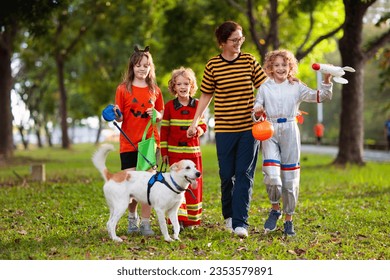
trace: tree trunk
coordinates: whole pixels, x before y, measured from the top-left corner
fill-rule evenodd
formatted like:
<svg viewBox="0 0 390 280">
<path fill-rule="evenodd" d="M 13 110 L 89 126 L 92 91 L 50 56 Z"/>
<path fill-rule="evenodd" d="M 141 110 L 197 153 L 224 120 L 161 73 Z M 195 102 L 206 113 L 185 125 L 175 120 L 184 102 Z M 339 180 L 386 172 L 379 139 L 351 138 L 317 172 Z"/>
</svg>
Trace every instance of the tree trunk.
<svg viewBox="0 0 390 280">
<path fill-rule="evenodd" d="M 96 137 L 95 144 L 96 145 L 100 144 L 99 143 L 102 130 L 102 122 L 100 116 L 99 117 L 99 124 Z"/>
<path fill-rule="evenodd" d="M 43 147 L 41 135 L 40 128 L 40 126 L 36 126 L 36 130 L 35 132 L 37 139 L 37 145 L 40 149 L 41 148 Z"/>
<path fill-rule="evenodd" d="M 0 119 L 2 124 L 0 128 L 0 165 L 13 156 L 14 145 L 13 141 L 12 120 L 13 120 L 11 108 L 11 90 L 13 83 L 11 67 L 11 56 L 13 52 L 13 43 L 18 29 L 16 24 L 12 25 L 6 26 L 4 31 L 1 31 L 0 44 Z"/>
<path fill-rule="evenodd" d="M 347 57 L 342 57 L 343 65 L 353 65 L 356 71 L 353 75 L 345 76 L 345 78 L 349 80 L 349 84 L 343 86 L 342 91 L 342 106 L 340 118 L 339 150 L 335 162 L 337 164 L 345 165 L 347 163 L 363 165 L 363 151 L 364 153 L 363 145 L 364 135 L 363 112 L 363 101 L 364 97 L 363 86 L 363 75 L 364 63 L 361 61 L 356 61 L 356 58 L 351 59 L 347 59 Z"/>
<path fill-rule="evenodd" d="M 18 127 L 17 125 L 17 128 L 19 132 L 21 139 L 24 150 L 28 150 L 28 142 L 29 144 L 28 137 L 28 131 L 26 136 L 25 138 L 24 131 L 24 127 L 23 125 L 19 125 Z"/>
<path fill-rule="evenodd" d="M 364 134 L 363 111 L 364 100 L 363 81 L 364 66 L 366 62 L 364 51 L 362 49 L 362 41 L 363 19 L 365 13 L 368 8 L 374 1 L 370 1 L 365 3 L 361 1 L 344 0 L 345 14 L 344 34 L 339 43 L 339 48 L 342 60 L 342 66 L 352 66 L 357 71 L 354 73 L 345 72 L 345 78 L 350 82 L 342 87 L 342 105 L 340 120 L 339 151 L 334 163 L 342 165 L 349 163 L 360 165 L 364 165 L 363 156 L 363 146 Z"/>
<path fill-rule="evenodd" d="M 48 145 L 49 147 L 53 147 L 52 139 L 52 135 L 49 128 L 47 124 L 47 121 L 45 121 L 44 127 L 47 140 Z"/>
<path fill-rule="evenodd" d="M 278 19 L 278 1 L 276 0 L 271 0 L 269 1 L 270 5 L 270 12 L 269 16 L 270 22 L 270 27 L 267 41 L 271 44 L 273 49 L 276 50 L 280 48 L 279 34 Z"/>
<path fill-rule="evenodd" d="M 59 55 L 60 56 L 56 58 L 57 65 L 58 77 L 60 96 L 60 116 L 61 120 L 62 142 L 62 148 L 66 149 L 70 148 L 70 143 L 68 134 L 67 113 L 67 95 L 65 87 L 64 78 L 64 63 L 62 57 Z"/>
</svg>

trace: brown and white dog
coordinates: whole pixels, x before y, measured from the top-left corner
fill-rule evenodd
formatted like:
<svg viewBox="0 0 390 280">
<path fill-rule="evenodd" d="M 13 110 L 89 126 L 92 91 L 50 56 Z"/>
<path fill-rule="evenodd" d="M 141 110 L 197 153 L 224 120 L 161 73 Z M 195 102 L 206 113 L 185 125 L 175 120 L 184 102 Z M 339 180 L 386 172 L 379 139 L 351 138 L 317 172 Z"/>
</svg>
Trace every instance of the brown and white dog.
<svg viewBox="0 0 390 280">
<path fill-rule="evenodd" d="M 102 175 L 105 181 L 103 188 L 105 197 L 110 210 L 110 216 L 107 225 L 107 229 L 110 236 L 114 241 L 120 242 L 124 241 L 116 235 L 116 227 L 119 220 L 126 211 L 130 202 L 133 198 L 140 203 L 149 203 L 153 207 L 157 214 L 160 228 L 165 240 L 170 241 L 174 240 L 169 236 L 165 215 L 167 214 L 173 226 L 174 233 L 173 238 L 179 241 L 179 236 L 180 228 L 178 220 L 178 210 L 181 204 L 184 200 L 184 194 L 190 184 L 196 189 L 196 179 L 200 177 L 201 173 L 197 170 L 195 164 L 190 160 L 182 160 L 170 166 L 170 172 L 159 173 L 144 171 L 128 171 L 124 170 L 114 174 L 110 173 L 106 167 L 105 161 L 109 152 L 115 150 L 112 144 L 103 144 L 95 153 L 92 158 L 93 163 Z M 157 179 L 157 175 L 160 180 L 153 180 L 151 178 Z M 150 188 L 150 180 L 153 184 Z"/>
</svg>

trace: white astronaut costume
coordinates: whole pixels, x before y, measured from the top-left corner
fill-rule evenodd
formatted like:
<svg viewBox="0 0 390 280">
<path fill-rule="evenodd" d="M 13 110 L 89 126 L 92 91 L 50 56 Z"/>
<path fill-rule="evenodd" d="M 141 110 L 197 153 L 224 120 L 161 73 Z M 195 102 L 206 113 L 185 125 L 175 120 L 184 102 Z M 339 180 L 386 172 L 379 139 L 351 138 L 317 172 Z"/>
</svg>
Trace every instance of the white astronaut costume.
<svg viewBox="0 0 390 280">
<path fill-rule="evenodd" d="M 263 167 L 264 181 L 271 204 L 278 204 L 282 196 L 283 212 L 293 216 L 298 199 L 300 178 L 300 148 L 301 150 L 300 134 L 296 119 L 301 102 L 319 103 L 332 98 L 332 91 L 333 83 L 327 84 L 321 83 L 321 90 L 313 90 L 301 83 L 295 82 L 292 84 L 287 80 L 279 84 L 272 79 L 269 79 L 261 85 L 256 96 L 254 107 L 262 106 L 266 113 L 267 119 L 274 125 L 274 133 L 272 138 L 262 142 Z"/>
</svg>

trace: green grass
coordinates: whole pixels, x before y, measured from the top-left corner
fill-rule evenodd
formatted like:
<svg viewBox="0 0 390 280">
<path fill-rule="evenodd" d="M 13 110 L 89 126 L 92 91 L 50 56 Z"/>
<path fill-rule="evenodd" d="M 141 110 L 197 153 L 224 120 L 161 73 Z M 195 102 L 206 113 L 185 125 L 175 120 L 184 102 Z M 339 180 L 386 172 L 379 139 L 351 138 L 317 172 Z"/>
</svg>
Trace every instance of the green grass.
<svg viewBox="0 0 390 280">
<path fill-rule="evenodd" d="M 117 234 L 127 239 L 121 244 L 115 243 L 108 238 L 105 226 L 109 214 L 102 192 L 102 178 L 89 159 L 96 148 L 93 144 L 76 145 L 69 151 L 58 148 L 23 151 L 16 151 L 15 159 L 7 166 L 0 167 L 0 260 L 26 260 L 30 259 L 47 260 L 109 259 L 188 260 L 260 260 L 293 260 L 297 259 L 318 260 L 347 260 L 390 259 L 389 241 L 390 237 L 390 164 L 368 163 L 363 167 L 349 166 L 342 169 L 330 165 L 333 158 L 320 155 L 302 154 L 300 196 L 296 214 L 294 218 L 297 236 L 293 238 L 284 238 L 280 229 L 270 235 L 263 235 L 262 228 L 270 207 L 262 180 L 261 164 L 258 164 L 249 218 L 249 238 L 242 240 L 225 232 L 221 213 L 218 168 L 214 145 L 206 145 L 202 148 L 204 165 L 204 189 L 202 226 L 193 230 L 186 230 L 180 234 L 181 242 L 166 243 L 161 237 L 156 216 L 152 214 L 152 224 L 157 236 L 146 238 L 139 235 L 131 236 L 126 235 L 127 222 L 124 216 L 119 222 Z M 29 180 L 31 164 L 45 162 L 47 180 L 44 184 Z M 109 155 L 107 165 L 111 171 L 119 171 L 119 156 L 117 151 Z"/>
</svg>

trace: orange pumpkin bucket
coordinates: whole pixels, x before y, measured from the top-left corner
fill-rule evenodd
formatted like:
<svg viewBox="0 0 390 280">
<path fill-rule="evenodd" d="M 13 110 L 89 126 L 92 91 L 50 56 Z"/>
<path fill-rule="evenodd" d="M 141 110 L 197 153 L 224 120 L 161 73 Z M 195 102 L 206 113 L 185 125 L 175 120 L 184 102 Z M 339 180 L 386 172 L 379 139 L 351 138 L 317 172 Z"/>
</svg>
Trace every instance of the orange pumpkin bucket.
<svg viewBox="0 0 390 280">
<path fill-rule="evenodd" d="M 266 120 L 258 122 L 257 122 L 253 125 L 252 130 L 252 134 L 254 138 L 258 140 L 263 141 L 267 140 L 273 136 L 274 130 L 272 123 Z"/>
</svg>

